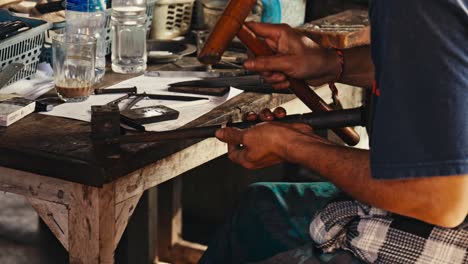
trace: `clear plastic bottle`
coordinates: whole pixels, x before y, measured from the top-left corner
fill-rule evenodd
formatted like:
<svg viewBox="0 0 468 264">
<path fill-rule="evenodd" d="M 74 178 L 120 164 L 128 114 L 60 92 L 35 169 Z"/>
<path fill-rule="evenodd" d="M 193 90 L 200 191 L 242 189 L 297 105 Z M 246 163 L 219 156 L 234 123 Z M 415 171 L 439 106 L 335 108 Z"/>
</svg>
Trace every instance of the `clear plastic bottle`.
<svg viewBox="0 0 468 264">
<path fill-rule="evenodd" d="M 106 5 L 106 0 L 67 0 L 66 11 L 66 34 L 83 34 L 95 37 L 97 41 L 96 50 L 96 81 L 101 80 L 105 73 L 106 37 L 106 30 L 105 26 L 106 22 L 106 17 L 105 13 Z"/>
<path fill-rule="evenodd" d="M 145 71 L 147 66 L 147 57 L 146 40 L 147 34 L 146 21 L 147 17 L 146 12 L 146 0 L 112 0 L 112 7 L 111 23 L 112 31 L 112 71 L 120 73 L 139 73 Z"/>
</svg>

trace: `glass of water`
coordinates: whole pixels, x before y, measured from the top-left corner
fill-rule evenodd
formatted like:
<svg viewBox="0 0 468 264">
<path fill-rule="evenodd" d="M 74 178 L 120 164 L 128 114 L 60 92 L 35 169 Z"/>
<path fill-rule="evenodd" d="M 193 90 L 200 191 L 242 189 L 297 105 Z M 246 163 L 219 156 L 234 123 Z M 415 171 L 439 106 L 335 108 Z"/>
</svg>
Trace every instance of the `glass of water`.
<svg viewBox="0 0 468 264">
<path fill-rule="evenodd" d="M 113 0 L 112 3 L 111 28 L 112 36 L 112 71 L 119 73 L 136 73 L 145 72 L 147 65 L 147 55 L 146 40 L 147 34 L 146 21 L 147 17 L 146 12 L 146 0 Z"/>
</svg>

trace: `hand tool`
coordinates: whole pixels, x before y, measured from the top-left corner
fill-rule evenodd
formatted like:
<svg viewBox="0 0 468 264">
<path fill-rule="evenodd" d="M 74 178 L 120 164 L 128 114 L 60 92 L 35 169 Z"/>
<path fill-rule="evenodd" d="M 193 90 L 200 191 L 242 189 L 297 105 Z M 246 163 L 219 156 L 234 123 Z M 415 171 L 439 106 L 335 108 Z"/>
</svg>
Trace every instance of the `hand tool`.
<svg viewBox="0 0 468 264">
<path fill-rule="evenodd" d="M 243 23 L 258 0 L 231 0 L 225 9 L 223 14 L 219 19 L 216 25 L 208 39 L 203 49 L 198 56 L 199 61 L 205 64 L 214 64 L 220 60 L 222 55 L 236 35 L 256 56 L 273 56 L 274 52 L 267 44 L 265 40 L 260 39 Z M 326 112 L 334 110 L 329 106 L 313 91 L 310 88 L 305 81 L 298 80 L 293 78 L 289 78 L 290 88 L 296 95 L 302 101 L 314 112 Z M 351 127 L 332 129 L 343 141 L 349 145 L 356 145 L 359 141 L 359 136 Z"/>
<path fill-rule="evenodd" d="M 202 87 L 206 88 L 211 87 L 220 87 L 229 86 L 233 87 L 242 86 L 251 86 L 264 87 L 266 84 L 264 80 L 258 75 L 247 75 L 245 76 L 224 77 L 214 78 L 206 78 L 201 80 L 187 81 L 180 82 L 169 84 L 170 87 Z"/>
<path fill-rule="evenodd" d="M 0 22 L 0 40 L 3 40 L 9 38 L 18 34 L 26 30 L 31 29 L 31 26 L 27 23 L 23 21 L 19 20 L 15 21 L 12 21 Z"/>
<path fill-rule="evenodd" d="M 120 93 L 131 94 L 137 94 L 137 87 L 135 86 L 126 88 L 105 88 L 97 89 L 93 92 L 97 95 L 108 94 L 116 94 Z"/>
<path fill-rule="evenodd" d="M 111 94 L 117 94 L 121 93 L 125 95 L 113 101 L 108 103 L 109 104 L 119 103 L 124 100 L 132 97 L 141 98 L 137 101 L 135 103 L 145 98 L 156 100 L 184 101 L 186 101 L 209 100 L 209 98 L 203 97 L 186 96 L 166 94 L 150 94 L 145 92 L 141 93 L 137 93 L 137 87 L 135 86 L 133 87 L 118 88 L 96 89 L 95 92 L 96 95 Z"/>
<path fill-rule="evenodd" d="M 120 122 L 119 118 L 120 114 L 118 108 L 114 105 L 106 106 L 92 106 L 92 117 L 91 124 L 92 128 L 91 137 L 97 143 L 116 144 L 161 142 L 175 140 L 200 139 L 214 137 L 217 130 L 223 127 L 223 125 L 218 125 L 183 129 L 160 132 L 149 132 L 131 135 L 120 135 Z M 304 123 L 309 125 L 315 129 L 325 129 L 338 128 L 348 126 L 364 126 L 366 122 L 366 112 L 364 108 L 353 108 L 355 109 L 340 110 L 329 112 L 322 112 L 294 115 L 290 115 L 274 122 L 291 123 Z M 238 123 L 227 124 L 227 126 L 245 129 L 261 122 L 240 122 Z"/>
<path fill-rule="evenodd" d="M 235 88 L 241 90 L 245 92 L 257 93 L 270 94 L 293 94 L 293 92 L 291 90 L 287 89 L 276 89 L 272 88 L 272 86 L 268 84 L 266 84 L 262 87 L 254 86 L 250 86 L 250 85 L 234 87 Z"/>
<path fill-rule="evenodd" d="M 205 97 L 185 96 L 178 95 L 160 94 L 154 94 L 140 93 L 142 94 L 138 94 L 134 95 L 134 96 L 152 99 L 155 100 L 163 100 L 178 101 L 182 101 L 186 102 L 202 100 L 209 100 L 209 98 Z"/>
<path fill-rule="evenodd" d="M 63 10 L 65 10 L 66 2 L 65 0 L 62 0 L 58 1 L 54 1 L 45 3 L 37 4 L 30 10 L 30 14 L 33 16 L 38 16 L 49 13 L 57 12 Z"/>
<path fill-rule="evenodd" d="M 217 72 L 195 71 L 147 71 L 149 72 L 145 72 L 144 76 L 151 77 L 172 78 L 178 78 L 183 77 L 192 78 L 190 77 L 197 78 L 210 78 L 226 76 L 234 76 L 235 74 L 231 72 Z"/>
<path fill-rule="evenodd" d="M 169 87 L 167 91 L 181 93 L 197 94 L 201 95 L 218 96 L 223 96 L 230 91 L 230 87 L 229 86 L 219 87 L 195 87 L 197 86 L 191 87 L 182 87 L 176 86 L 178 87 Z"/>
<path fill-rule="evenodd" d="M 218 96 L 222 96 L 226 94 L 230 90 L 230 86 L 218 87 L 206 87 L 190 86 L 186 87 L 182 86 L 174 86 L 167 89 L 172 92 L 187 93 L 205 95 Z M 241 90 L 245 92 L 257 93 L 268 94 L 294 94 L 288 89 L 282 89 L 280 90 L 272 88 L 270 84 L 266 84 L 262 87 L 254 85 L 250 85 L 236 86 L 234 88 Z"/>
<path fill-rule="evenodd" d="M 129 108 L 121 112 L 121 117 L 131 121 L 134 123 L 141 125 L 154 123 L 178 119 L 179 115 L 179 111 L 173 109 L 162 105 L 153 106 L 143 107 L 133 109 Z"/>
<path fill-rule="evenodd" d="M 157 100 L 168 100 L 189 102 L 194 101 L 205 100 L 209 100 L 209 98 L 203 97 L 184 96 L 174 95 L 157 94 L 137 93 L 137 87 L 132 87 L 128 88 L 101 89 L 96 93 L 101 94 L 110 94 L 121 93 L 125 91 L 130 92 L 106 104 L 109 107 L 116 106 L 119 110 L 119 104 L 123 101 L 127 99 L 133 99 L 121 109 L 122 111 L 129 110 L 137 103 L 142 100 L 146 98 Z M 121 123 L 139 131 L 145 131 L 145 127 L 141 124 L 124 115 L 120 115 L 120 121 Z"/>
<path fill-rule="evenodd" d="M 16 74 L 23 69 L 25 65 L 22 63 L 12 63 L 8 65 L 0 72 L 0 89 L 2 88 L 13 79 Z"/>
</svg>

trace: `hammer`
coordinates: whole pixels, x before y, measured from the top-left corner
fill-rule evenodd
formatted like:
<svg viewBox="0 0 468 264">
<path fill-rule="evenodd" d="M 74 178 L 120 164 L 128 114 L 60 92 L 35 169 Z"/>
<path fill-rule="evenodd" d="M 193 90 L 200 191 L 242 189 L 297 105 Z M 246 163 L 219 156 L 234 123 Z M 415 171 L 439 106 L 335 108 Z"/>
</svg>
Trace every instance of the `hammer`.
<svg viewBox="0 0 468 264">
<path fill-rule="evenodd" d="M 203 49 L 198 56 L 199 61 L 205 64 L 213 64 L 219 61 L 222 55 L 236 35 L 256 56 L 270 56 L 274 55 L 274 51 L 268 46 L 264 40 L 257 38 L 255 34 L 243 23 L 258 0 L 231 0 L 210 35 Z M 303 103 L 313 111 L 321 113 L 333 111 L 333 109 L 309 87 L 305 81 L 298 80 L 293 78 L 289 78 L 290 88 Z M 347 144 L 353 146 L 359 142 L 360 138 L 353 128 L 349 127 L 335 128 L 331 130 L 340 137 Z"/>
<path fill-rule="evenodd" d="M 120 113 L 117 105 L 106 105 L 104 106 L 92 106 L 91 137 L 96 143 L 113 144 L 143 143 L 162 142 L 174 140 L 203 139 L 214 137 L 216 131 L 225 125 L 218 125 L 189 128 L 159 132 L 149 132 L 130 135 L 121 135 L 120 124 Z M 309 125 L 315 129 L 334 129 L 349 126 L 364 126 L 366 122 L 366 113 L 365 108 L 357 108 L 327 112 L 316 112 L 304 114 L 289 115 L 284 118 L 277 121 L 284 123 L 304 123 Z M 261 122 L 240 122 L 227 124 L 225 126 L 245 129 Z"/>
</svg>

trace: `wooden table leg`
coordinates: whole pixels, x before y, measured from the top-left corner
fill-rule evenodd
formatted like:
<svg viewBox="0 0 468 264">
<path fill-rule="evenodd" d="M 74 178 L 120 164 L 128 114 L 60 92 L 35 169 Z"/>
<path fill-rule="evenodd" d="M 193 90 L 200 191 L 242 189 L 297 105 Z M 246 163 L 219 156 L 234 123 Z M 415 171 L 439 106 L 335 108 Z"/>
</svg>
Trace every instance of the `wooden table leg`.
<svg viewBox="0 0 468 264">
<path fill-rule="evenodd" d="M 90 187 L 76 184 L 73 190 L 70 205 L 69 203 L 68 237 L 70 264 L 113 264 L 115 251 L 119 241 L 140 198 L 141 194 L 132 197 L 119 203 L 115 201 L 115 184 L 108 184 L 101 188 Z"/>
<path fill-rule="evenodd" d="M 71 194 L 71 202 L 69 205 L 69 218 L 68 222 L 69 232 L 69 256 L 70 264 L 98 264 L 100 257 L 100 240 L 99 201 L 99 191 L 97 188 L 76 184 Z M 104 256 L 107 259 L 111 256 Z"/>
<path fill-rule="evenodd" d="M 113 184 L 108 184 L 99 190 L 99 251 L 99 259 L 101 264 L 114 264 L 114 253 L 116 248 L 117 240 L 116 242 L 117 236 L 116 206 L 115 201 L 115 189 Z"/>
<path fill-rule="evenodd" d="M 135 192 L 119 200 L 116 199 L 116 183 L 111 183 L 100 188 L 92 187 L 39 175 L 6 168 L 0 166 L 0 191 L 18 194 L 26 197 L 39 215 L 63 246 L 69 253 L 69 260 L 71 264 L 81 264 L 114 263 L 114 253 L 120 239 L 141 197 L 144 190 L 140 192 Z M 145 207 L 153 207 L 157 200 L 149 198 L 155 202 Z"/>
<path fill-rule="evenodd" d="M 145 263 L 143 264 L 155 263 L 157 256 L 157 188 L 151 188 L 144 193 L 139 202 L 123 236 L 119 244 L 115 262 L 122 264 L 128 264 Z"/>
</svg>

